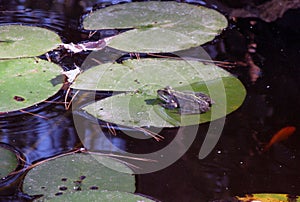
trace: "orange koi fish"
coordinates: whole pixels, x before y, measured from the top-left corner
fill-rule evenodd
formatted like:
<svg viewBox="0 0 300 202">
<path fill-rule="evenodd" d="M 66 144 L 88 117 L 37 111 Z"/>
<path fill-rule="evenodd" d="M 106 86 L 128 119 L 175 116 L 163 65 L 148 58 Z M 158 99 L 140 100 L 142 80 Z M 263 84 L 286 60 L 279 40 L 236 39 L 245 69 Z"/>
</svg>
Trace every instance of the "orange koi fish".
<svg viewBox="0 0 300 202">
<path fill-rule="evenodd" d="M 269 142 L 264 148 L 263 150 L 264 152 L 269 150 L 269 149 L 273 144 L 277 143 L 286 139 L 295 132 L 296 128 L 297 127 L 292 126 L 288 126 L 286 127 L 285 127 L 281 129 L 273 136 Z"/>
</svg>

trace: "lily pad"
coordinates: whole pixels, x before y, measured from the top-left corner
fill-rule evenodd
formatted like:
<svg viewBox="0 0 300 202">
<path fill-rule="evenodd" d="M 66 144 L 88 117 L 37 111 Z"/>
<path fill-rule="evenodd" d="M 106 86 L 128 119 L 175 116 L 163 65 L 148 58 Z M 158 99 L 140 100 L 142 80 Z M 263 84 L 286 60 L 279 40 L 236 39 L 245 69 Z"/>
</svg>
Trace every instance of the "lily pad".
<svg viewBox="0 0 300 202">
<path fill-rule="evenodd" d="M 199 6 L 184 3 L 170 2 L 146 1 L 148 2 L 137 2 L 115 5 L 104 8 L 91 13 L 84 19 L 83 24 L 84 28 L 89 30 L 108 29 L 125 29 L 134 28 L 114 37 L 108 42 L 108 46 L 121 50 L 131 52 L 172 52 L 198 46 L 212 40 L 217 35 L 227 26 L 227 21 L 225 17 L 215 10 Z"/>
<path fill-rule="evenodd" d="M 0 179 L 4 179 L 8 174 L 14 171 L 17 167 L 19 162 L 18 163 L 18 159 L 15 153 L 5 147 L 1 145 L 0 146 L 0 160 L 1 164 L 0 169 Z"/>
<path fill-rule="evenodd" d="M 237 197 L 239 201 L 244 202 L 254 201 L 257 202 L 287 202 L 291 201 L 300 202 L 300 199 L 293 200 L 289 199 L 289 196 L 286 194 L 267 193 L 266 193 L 258 193 L 260 194 L 255 194 L 247 195 L 244 197 Z M 292 198 L 294 199 L 294 197 Z"/>
<path fill-rule="evenodd" d="M 239 80 L 226 71 L 211 64 L 206 64 L 195 61 L 170 60 L 164 59 L 142 59 L 140 60 L 130 60 L 126 61 L 122 64 L 113 63 L 103 64 L 88 70 L 79 76 L 71 88 L 88 90 L 117 91 L 127 91 L 127 93 L 117 94 L 86 106 L 83 109 L 99 119 L 117 124 L 133 127 L 153 126 L 158 127 L 169 127 L 198 124 L 218 119 L 235 110 L 242 104 L 246 94 L 245 88 Z M 211 110 L 203 114 L 181 115 L 175 110 L 167 110 L 158 104 L 156 90 L 166 86 L 171 86 L 177 90 L 183 91 L 186 90 L 198 92 L 202 92 L 208 95 L 214 100 L 215 104 L 212 105 Z"/>
<path fill-rule="evenodd" d="M 44 28 L 30 26 L 16 25 L 7 25 L 5 26 L 0 26 L 0 58 L 10 58 L 31 57 L 38 56 L 43 54 L 57 47 L 57 45 L 62 43 L 60 37 L 54 32 Z"/>
<path fill-rule="evenodd" d="M 61 68 L 57 65 L 43 60 L 31 58 L 25 58 L 21 59 L 0 60 L 0 112 L 7 112 L 22 109 L 27 107 L 32 106 L 45 100 L 55 94 L 62 87 L 63 79 L 61 75 Z"/>
<path fill-rule="evenodd" d="M 44 200 L 46 201 L 63 202 L 67 201 L 78 202 L 86 201 L 93 202 L 100 202 L 98 201 L 105 202 L 111 202 L 111 201 L 115 202 L 134 201 L 153 202 L 153 200 L 151 200 L 145 197 L 126 192 L 113 191 L 109 191 L 106 190 L 102 191 L 84 191 L 72 193 L 64 194 L 58 197 L 53 198 L 49 200 Z"/>
<path fill-rule="evenodd" d="M 194 90 L 197 92 L 204 92 L 208 95 L 211 91 L 210 97 L 216 102 L 212 106 L 210 111 L 203 114 L 180 115 L 177 110 L 168 110 L 159 105 L 159 102 L 155 93 L 141 92 L 135 92 L 118 94 L 101 100 L 91 104 L 83 108 L 87 112 L 101 120 L 131 127 L 155 126 L 156 127 L 173 127 L 191 125 L 208 122 L 222 117 L 236 110 L 242 103 L 245 97 L 245 91 L 244 87 L 239 80 L 233 77 L 225 77 L 220 80 L 218 79 L 210 81 L 206 83 L 196 83 L 192 85 Z M 222 92 L 225 91 L 226 95 Z M 224 90 L 222 87 L 224 84 Z"/>
<path fill-rule="evenodd" d="M 111 158 L 98 155 L 82 154 L 71 154 L 47 161 L 35 167 L 29 171 L 24 180 L 23 187 L 24 192 L 31 195 L 38 195 L 43 194 L 45 199 L 55 198 L 62 194 L 75 193 L 73 192 L 92 190 L 109 190 L 114 191 L 135 192 L 135 179 L 130 168 L 129 168 L 124 164 Z"/>
</svg>

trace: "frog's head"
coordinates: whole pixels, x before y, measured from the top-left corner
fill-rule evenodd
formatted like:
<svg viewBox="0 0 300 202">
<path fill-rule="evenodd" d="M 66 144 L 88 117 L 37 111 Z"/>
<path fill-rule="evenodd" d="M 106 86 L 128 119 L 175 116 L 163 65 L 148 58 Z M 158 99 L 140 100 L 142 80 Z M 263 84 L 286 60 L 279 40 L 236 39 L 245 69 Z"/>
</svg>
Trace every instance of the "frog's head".
<svg viewBox="0 0 300 202">
<path fill-rule="evenodd" d="M 174 90 L 170 87 L 168 86 L 163 89 L 157 90 L 157 95 L 160 100 L 164 102 L 163 104 L 159 104 L 161 105 L 165 108 L 170 109 L 174 109 L 178 107 L 178 102 L 176 97 L 174 93 Z"/>
<path fill-rule="evenodd" d="M 170 103 L 173 102 L 175 97 L 174 96 L 172 92 L 172 88 L 168 86 L 162 89 L 157 90 L 157 94 L 159 99 L 166 103 Z"/>
</svg>

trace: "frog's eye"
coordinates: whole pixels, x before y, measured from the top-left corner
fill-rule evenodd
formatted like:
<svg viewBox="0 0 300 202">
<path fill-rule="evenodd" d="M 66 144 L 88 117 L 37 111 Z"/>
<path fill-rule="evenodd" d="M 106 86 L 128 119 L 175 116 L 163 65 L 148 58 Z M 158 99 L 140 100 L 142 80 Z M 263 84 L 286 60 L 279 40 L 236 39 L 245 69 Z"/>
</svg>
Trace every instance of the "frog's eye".
<svg viewBox="0 0 300 202">
<path fill-rule="evenodd" d="M 162 93 L 159 93 L 159 96 L 164 99 L 167 100 L 168 99 L 168 95 L 164 92 L 160 92 Z"/>
</svg>

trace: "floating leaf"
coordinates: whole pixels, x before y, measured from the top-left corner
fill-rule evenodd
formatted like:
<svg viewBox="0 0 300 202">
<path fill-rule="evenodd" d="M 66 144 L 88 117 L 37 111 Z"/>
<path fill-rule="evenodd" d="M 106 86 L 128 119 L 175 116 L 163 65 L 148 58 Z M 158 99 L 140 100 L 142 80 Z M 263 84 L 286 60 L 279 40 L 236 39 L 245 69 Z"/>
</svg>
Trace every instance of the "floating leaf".
<svg viewBox="0 0 300 202">
<path fill-rule="evenodd" d="M 57 92 L 62 86 L 61 68 L 57 65 L 43 60 L 30 58 L 23 58 L 25 59 L 20 59 L 0 60 L 0 112 L 5 112 L 17 110 L 31 106 L 36 104 L 45 100 Z"/>
<path fill-rule="evenodd" d="M 45 162 L 30 170 L 26 176 L 23 185 L 23 191 L 28 194 L 35 195 L 43 194 L 45 199 L 55 198 L 56 200 L 57 195 L 71 193 L 79 191 L 96 190 L 109 190 L 114 191 L 135 192 L 135 179 L 131 170 L 124 164 L 111 158 L 98 155 L 82 154 L 72 154 L 50 160 Z"/>
<path fill-rule="evenodd" d="M 254 201 L 257 202 L 289 202 L 291 201 L 300 202 L 300 199 L 296 199 L 296 201 L 294 195 L 293 198 L 290 199 L 288 194 L 284 194 L 268 193 L 261 193 L 259 194 L 255 194 L 247 195 L 244 197 L 237 197 L 239 201 L 244 202 Z"/>
<path fill-rule="evenodd" d="M 104 8 L 91 13 L 84 19 L 83 24 L 84 28 L 89 30 L 106 29 L 122 29 L 135 28 L 116 36 L 108 42 L 108 46 L 121 50 L 131 52 L 172 52 L 198 46 L 212 40 L 217 35 L 227 26 L 227 20 L 223 15 L 214 10 L 185 3 L 170 2 L 146 1 L 148 2 L 138 2 L 115 5 Z"/>
<path fill-rule="evenodd" d="M 112 63 L 104 64 L 88 70 L 79 76 L 72 87 L 78 89 L 90 90 L 115 91 L 130 91 L 130 92 L 116 95 L 106 98 L 87 106 L 83 109 L 99 119 L 117 124 L 133 127 L 151 126 L 162 127 L 170 127 L 186 125 L 192 125 L 218 119 L 235 110 L 242 104 L 246 94 L 245 89 L 241 82 L 226 71 L 211 64 L 205 64 L 195 61 L 170 60 L 162 59 L 142 59 L 140 60 L 127 60 L 122 64 Z M 210 111 L 203 114 L 187 115 L 179 115 L 177 111 L 171 110 L 167 110 L 158 104 L 157 99 L 156 91 L 166 86 L 171 86 L 179 91 L 188 90 L 198 92 L 202 92 L 210 96 L 216 102 L 212 106 Z"/>
<path fill-rule="evenodd" d="M 44 28 L 30 26 L 16 25 L 8 25 L 6 26 L 0 26 L 0 58 L 12 58 L 29 57 L 38 56 L 43 54 L 57 47 L 58 44 L 62 43 L 60 37 L 54 32 Z"/>
<path fill-rule="evenodd" d="M 192 84 L 194 90 L 204 92 L 210 95 L 215 102 L 212 106 L 210 111 L 203 114 L 181 115 L 175 110 L 167 110 L 158 104 L 157 97 L 154 93 L 151 94 L 135 92 L 118 94 L 101 100 L 91 104 L 83 108 L 87 112 L 100 119 L 105 121 L 127 126 L 132 127 L 154 126 L 157 127 L 172 127 L 188 125 L 193 125 L 218 119 L 236 110 L 242 103 L 245 97 L 245 91 L 244 87 L 239 80 L 233 77 L 225 77 L 220 80 L 216 79 L 205 83 Z M 226 91 L 226 98 L 222 97 L 225 93 L 221 91 Z M 224 90 L 222 87 L 224 84 Z"/>
<path fill-rule="evenodd" d="M 18 159 L 15 153 L 13 152 L 5 146 L 4 148 L 1 143 L 0 148 L 0 160 L 1 164 L 0 169 L 0 179 L 4 179 L 8 174 L 12 172 L 17 168 L 18 164 Z"/>
<path fill-rule="evenodd" d="M 135 201 L 152 202 L 153 200 L 148 199 L 148 198 L 130 193 L 125 192 L 113 191 L 109 191 L 103 190 L 105 191 L 84 191 L 72 193 L 64 194 L 58 197 L 48 200 L 44 201 L 62 202 L 70 201 L 75 202 L 89 201 L 90 202 L 100 202 L 98 201 L 105 202 L 116 202 Z"/>
</svg>

